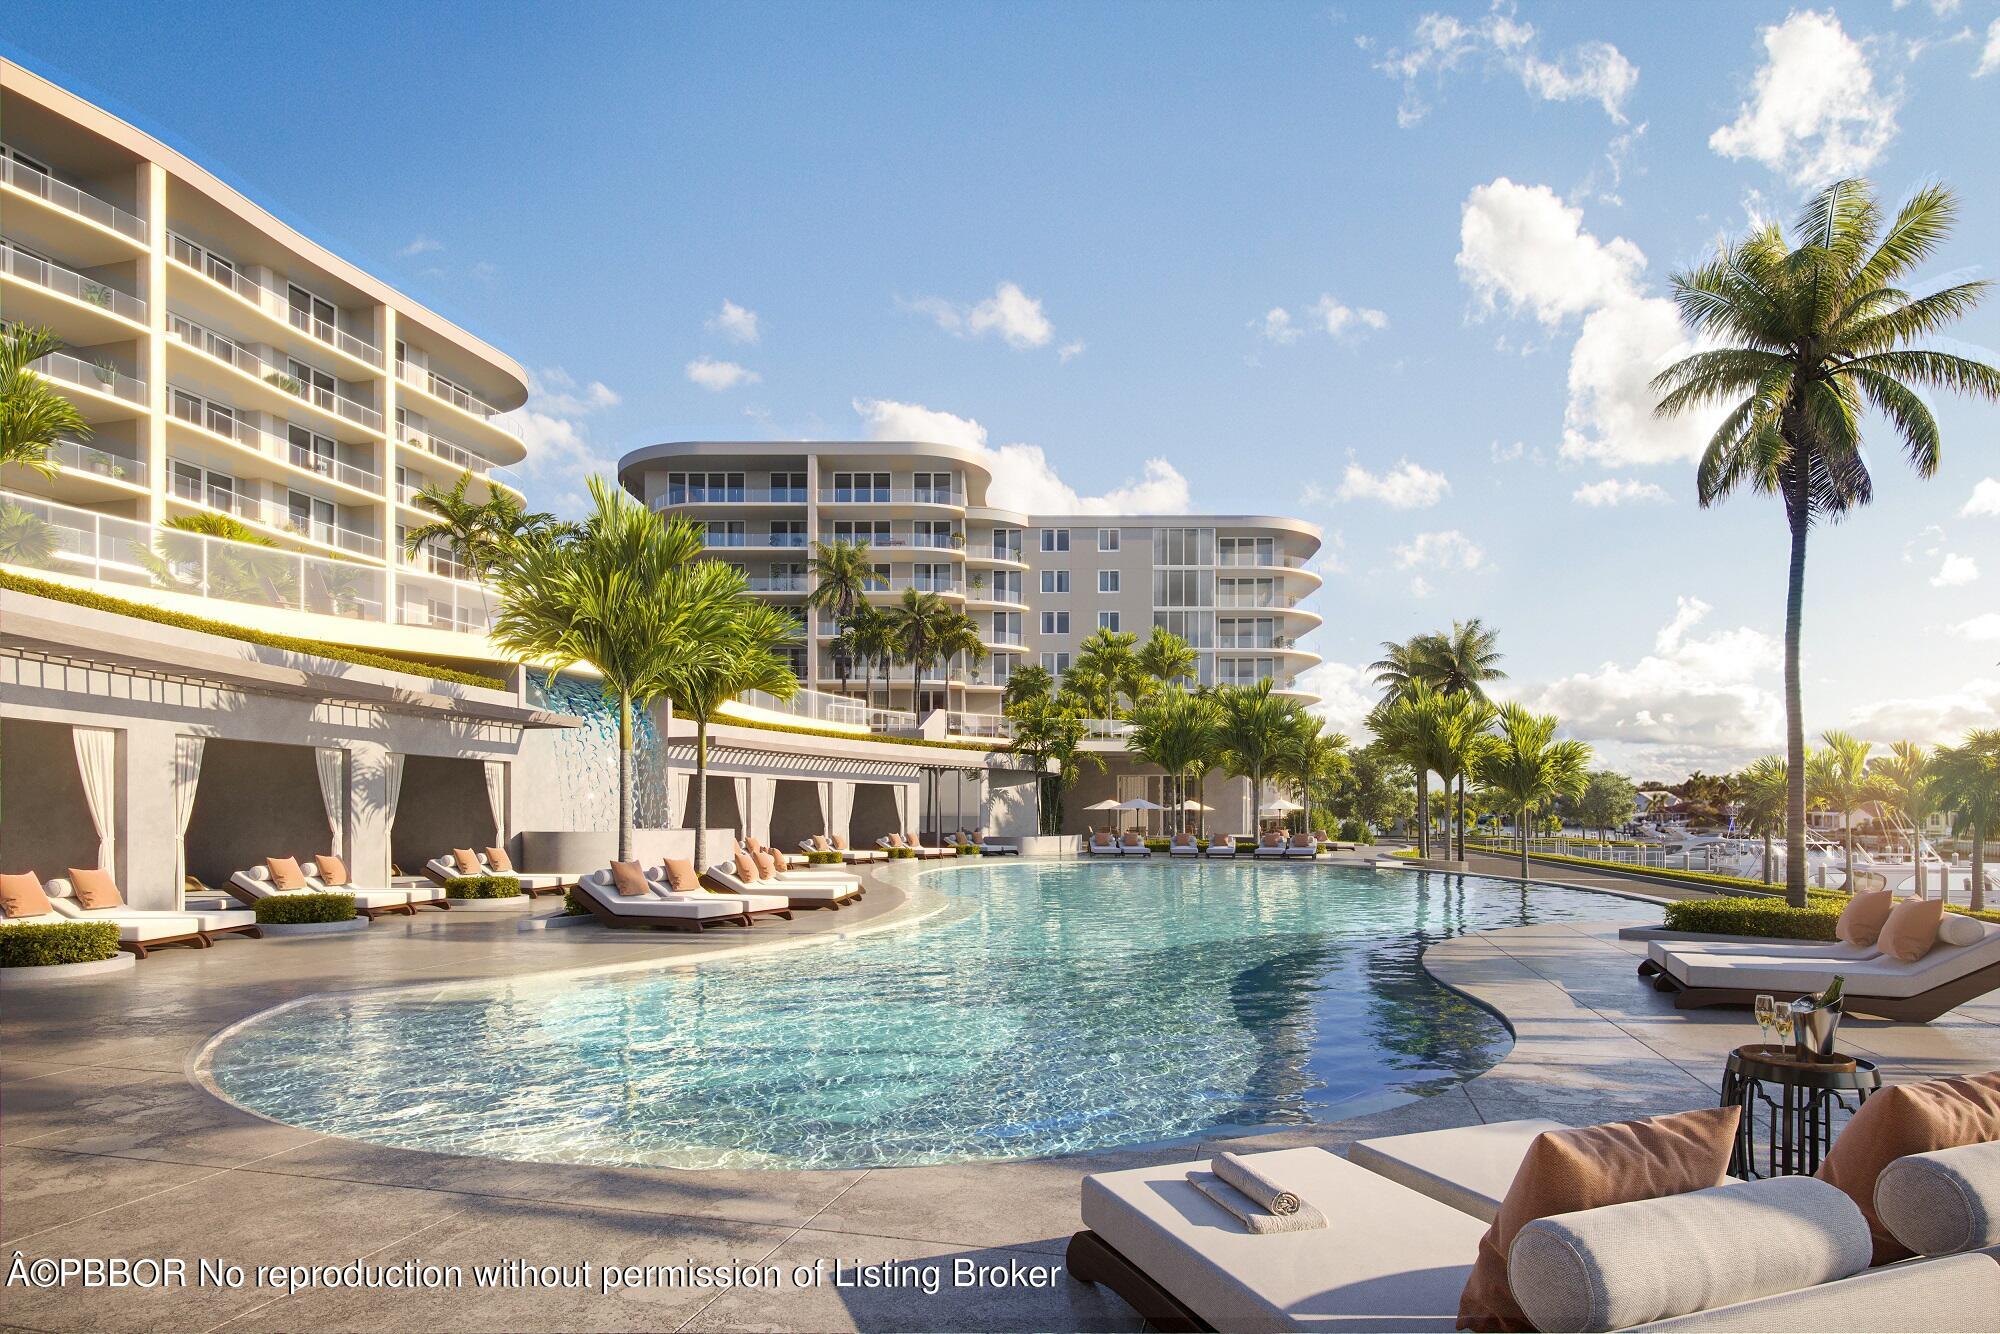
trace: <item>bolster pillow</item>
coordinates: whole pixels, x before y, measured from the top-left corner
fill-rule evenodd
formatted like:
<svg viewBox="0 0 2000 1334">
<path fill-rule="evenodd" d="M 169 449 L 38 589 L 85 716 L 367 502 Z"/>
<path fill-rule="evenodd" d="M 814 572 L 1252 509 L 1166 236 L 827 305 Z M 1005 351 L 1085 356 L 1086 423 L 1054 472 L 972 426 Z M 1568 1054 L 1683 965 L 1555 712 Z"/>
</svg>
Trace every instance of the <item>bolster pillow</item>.
<svg viewBox="0 0 2000 1334">
<path fill-rule="evenodd" d="M 2000 1142 L 1985 1142 L 1906 1156 L 1891 1162 L 1878 1176 L 1874 1199 L 1877 1213 L 1896 1240 L 1918 1255 L 1944 1255 L 2000 1245 Z"/>
</svg>

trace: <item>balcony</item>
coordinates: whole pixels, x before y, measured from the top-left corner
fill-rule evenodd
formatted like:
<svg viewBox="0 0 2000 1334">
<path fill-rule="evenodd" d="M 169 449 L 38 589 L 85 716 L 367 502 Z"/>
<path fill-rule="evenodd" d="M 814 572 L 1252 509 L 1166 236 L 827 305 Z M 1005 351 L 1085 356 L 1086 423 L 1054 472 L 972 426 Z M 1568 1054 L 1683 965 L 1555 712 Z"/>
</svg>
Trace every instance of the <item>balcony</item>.
<svg viewBox="0 0 2000 1334">
<path fill-rule="evenodd" d="M 371 534 L 345 526 L 300 516 L 286 506 L 251 498 L 214 486 L 203 486 L 176 474 L 172 479 L 171 494 L 177 500 L 224 513 L 297 538 L 376 558 L 382 555 L 382 540 Z"/>
<path fill-rule="evenodd" d="M 221 336 L 177 314 L 169 313 L 170 332 L 182 344 L 280 392 L 323 411 L 379 432 L 383 418 L 378 410 L 331 390 L 308 385 L 290 373 L 289 367 L 280 367 L 266 361 L 230 339 Z"/>
<path fill-rule="evenodd" d="M 477 574 L 470 566 L 449 553 L 425 546 L 412 553 L 405 547 L 398 549 L 399 560 L 404 567 L 441 578 L 466 583 L 478 583 Z"/>
<path fill-rule="evenodd" d="M 821 488 L 818 501 L 823 504 L 926 504 L 963 508 L 967 502 L 964 493 L 931 488 L 903 489 L 855 486 L 851 487 Z"/>
<path fill-rule="evenodd" d="M 379 497 L 383 480 L 379 473 L 332 458 L 320 456 L 291 442 L 288 438 L 260 430 L 246 422 L 227 405 L 210 402 L 184 391 L 168 394 L 170 415 L 176 420 L 232 442 L 265 457 Z"/>
<path fill-rule="evenodd" d="M 147 469 L 144 461 L 110 452 L 75 440 L 60 440 L 49 450 L 49 459 L 68 471 L 122 483 L 141 489 L 146 487 Z"/>
<path fill-rule="evenodd" d="M 108 361 L 86 362 L 68 353 L 52 353 L 33 363 L 31 369 L 52 381 L 95 393 L 119 398 L 133 404 L 144 405 L 146 401 L 146 387 L 143 379 L 120 370 Z"/>
<path fill-rule="evenodd" d="M 692 505 L 741 504 L 805 504 L 809 498 L 807 490 L 801 487 L 757 488 L 738 486 L 713 487 L 681 485 L 670 486 L 666 494 L 655 499 L 652 506 L 656 511 Z"/>
<path fill-rule="evenodd" d="M 1302 596 L 1271 591 L 1242 592 L 1218 589 L 1215 605 L 1218 609 L 1285 609 L 1295 607 L 1303 600 Z"/>
<path fill-rule="evenodd" d="M 0 182 L 43 201 L 55 208 L 117 232 L 143 245 L 149 242 L 149 229 L 145 220 L 102 199 L 62 182 L 11 157 L 0 158 Z"/>
<path fill-rule="evenodd" d="M 761 593 L 803 593 L 809 589 L 809 581 L 805 575 L 789 575 L 785 576 L 746 576 L 749 591 Z"/>
<path fill-rule="evenodd" d="M 56 264 L 39 259 L 12 245 L 0 240 L 0 271 L 32 285 L 99 309 L 141 326 L 147 319 L 147 302 L 103 281 L 91 278 Z"/>
<path fill-rule="evenodd" d="M 1227 554 L 1218 553 L 1216 564 L 1218 568 L 1235 568 L 1239 567 L 1293 569 L 1303 568 L 1307 563 L 1308 558 L 1279 552 L 1264 553 L 1235 551 Z"/>
<path fill-rule="evenodd" d="M 403 423 L 397 430 L 402 444 L 427 452 L 464 472 L 471 472 L 477 477 L 501 484 L 518 493 L 523 489 L 512 471 L 443 436 Z"/>
<path fill-rule="evenodd" d="M 501 411 L 471 393 L 425 369 L 417 367 L 406 361 L 397 361 L 395 369 L 398 380 L 404 384 L 414 387 L 472 416 L 485 420 L 498 416 Z"/>
<path fill-rule="evenodd" d="M 205 279 L 268 316 L 281 321 L 319 343 L 380 371 L 384 364 L 382 351 L 366 340 L 338 328 L 335 324 L 314 318 L 310 311 L 292 305 L 289 295 L 264 286 L 234 267 L 181 237 L 169 233 L 169 258 L 182 268 Z"/>
<path fill-rule="evenodd" d="M 1024 639 L 1022 633 L 1014 631 L 1000 632 L 986 631 L 981 634 L 981 641 L 989 646 L 1006 647 L 1024 647 Z"/>
</svg>

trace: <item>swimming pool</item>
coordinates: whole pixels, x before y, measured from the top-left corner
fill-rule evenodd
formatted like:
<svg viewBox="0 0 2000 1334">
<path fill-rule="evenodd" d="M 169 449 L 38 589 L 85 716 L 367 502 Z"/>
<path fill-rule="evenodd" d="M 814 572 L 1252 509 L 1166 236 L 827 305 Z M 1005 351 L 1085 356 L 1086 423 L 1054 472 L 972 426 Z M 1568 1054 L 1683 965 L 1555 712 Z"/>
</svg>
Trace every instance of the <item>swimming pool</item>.
<svg viewBox="0 0 2000 1334">
<path fill-rule="evenodd" d="M 1156 862 L 1122 865 L 993 863 L 924 876 L 921 894 L 942 896 L 942 910 L 913 928 L 690 967 L 315 999 L 250 1022 L 213 1050 L 209 1073 L 227 1097 L 275 1119 L 368 1142 L 509 1159 L 702 1167 L 840 1168 L 1050 1155 L 1160 1142 L 1222 1130 L 1335 1119 L 1386 1097 L 1422 1096 L 1490 1067 L 1510 1042 L 1498 1019 L 1429 979 L 1418 959 L 1428 943 L 1465 932 L 1539 922 L 1648 915 L 1648 906 L 1581 891 L 1484 879 L 1340 867 Z"/>
</svg>

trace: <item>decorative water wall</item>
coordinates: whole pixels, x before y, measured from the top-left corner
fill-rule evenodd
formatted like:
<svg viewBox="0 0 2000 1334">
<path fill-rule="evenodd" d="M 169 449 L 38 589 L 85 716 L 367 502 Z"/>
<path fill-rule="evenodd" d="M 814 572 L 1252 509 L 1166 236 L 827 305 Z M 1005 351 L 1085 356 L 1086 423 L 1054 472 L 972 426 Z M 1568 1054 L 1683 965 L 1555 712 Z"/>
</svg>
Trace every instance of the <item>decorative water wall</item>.
<svg viewBox="0 0 2000 1334">
<path fill-rule="evenodd" d="M 530 671 L 527 675 L 529 704 L 581 718 L 586 725 L 548 733 L 552 756 L 552 777 L 526 798 L 524 826 L 555 830 L 616 830 L 618 812 L 617 710 L 615 702 L 607 701 L 594 681 Z M 668 822 L 669 803 L 664 750 L 652 712 L 641 710 L 634 714 L 634 788 L 635 826 L 642 828 L 665 828 Z"/>
</svg>

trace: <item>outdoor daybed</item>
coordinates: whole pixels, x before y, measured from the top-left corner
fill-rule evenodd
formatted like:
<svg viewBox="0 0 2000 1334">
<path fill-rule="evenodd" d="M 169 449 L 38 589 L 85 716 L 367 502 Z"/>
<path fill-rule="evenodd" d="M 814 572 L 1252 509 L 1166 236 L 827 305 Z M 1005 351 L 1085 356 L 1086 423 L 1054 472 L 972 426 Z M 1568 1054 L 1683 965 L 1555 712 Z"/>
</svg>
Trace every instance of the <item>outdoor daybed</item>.
<svg viewBox="0 0 2000 1334">
<path fill-rule="evenodd" d="M 697 932 L 719 925 L 751 926 L 753 915 L 744 897 L 703 893 L 676 893 L 653 886 L 648 894 L 626 896 L 614 887 L 610 869 L 590 872 L 579 879 L 576 889 L 578 900 L 605 926 L 617 929 L 664 929 Z M 789 909 L 782 909 L 782 916 L 790 917 Z"/>
<path fill-rule="evenodd" d="M 112 923 L 118 928 L 119 948 L 143 960 L 150 950 L 163 945 L 181 943 L 196 948 L 209 948 L 213 943 L 211 936 L 203 929 L 197 914 L 159 911 L 109 908 L 86 911 L 73 901 L 74 888 L 67 879 L 58 877 L 42 883 L 41 887 L 50 904 L 51 912 L 0 919 L 8 926 L 88 920 L 100 920 Z"/>
<path fill-rule="evenodd" d="M 1201 854 L 1194 836 L 1184 830 L 1173 835 L 1168 849 L 1170 857 L 1197 857 Z"/>
<path fill-rule="evenodd" d="M 1118 854 L 1123 856 L 1150 857 L 1151 851 L 1140 834 L 1135 831 L 1126 831 L 1118 847 Z"/>
<path fill-rule="evenodd" d="M 725 862 L 712 865 L 703 877 L 712 887 L 726 894 L 743 896 L 754 901 L 768 900 L 786 903 L 795 910 L 825 909 L 834 910 L 861 897 L 863 887 L 854 879 L 811 878 L 799 873 L 786 872 L 774 877 L 761 877 L 753 882 L 742 879 L 732 864 Z"/>
<path fill-rule="evenodd" d="M 1021 855 L 1022 850 L 1020 844 L 1017 840 L 998 839 L 982 835 L 975 840 L 982 854 L 987 856 L 1004 855 Z"/>
<path fill-rule="evenodd" d="M 803 852 L 838 852 L 843 862 L 851 864 L 870 862 L 879 862 L 887 860 L 887 852 L 880 849 L 858 849 L 849 847 L 844 835 L 817 835 L 800 841 L 799 846 Z"/>
<path fill-rule="evenodd" d="M 310 877 L 302 885 L 281 891 L 273 883 L 268 865 L 260 864 L 233 873 L 224 887 L 230 895 L 253 909 L 259 900 L 277 896 L 322 893 L 344 893 L 353 895 L 357 915 L 369 919 L 388 914 L 416 915 L 412 891 L 400 889 L 354 889 L 344 886 L 333 889 Z"/>
<path fill-rule="evenodd" d="M 522 873 L 509 866 L 495 868 L 490 860 L 491 850 L 470 848 L 474 858 L 470 870 L 460 864 L 454 851 L 448 851 L 427 861 L 423 869 L 426 875 L 438 885 L 445 886 L 450 879 L 480 876 L 491 876 L 516 879 L 522 893 L 531 899 L 542 894 L 559 894 L 580 879 L 578 875 L 561 873 Z"/>
<path fill-rule="evenodd" d="M 1652 941 L 1640 970 L 1659 990 L 1673 992 L 1677 1009 L 1752 1004 L 1758 994 L 1770 994 L 1782 1002 L 1824 990 L 1836 973 L 1844 979 L 1844 1007 L 1849 1011 L 1895 1020 L 1927 1022 L 1976 997 L 2000 989 L 2000 925 L 1947 914 L 1938 942 L 1920 958 L 1908 963 L 1869 948 L 1799 944 L 1774 941 L 1761 945 L 1691 940 Z M 1956 944 L 1942 938 L 1944 932 L 1963 933 L 1972 943 Z"/>
<path fill-rule="evenodd" d="M 1284 834 L 1276 832 L 1266 832 L 1260 836 L 1253 855 L 1258 858 L 1284 858 L 1288 851 L 1288 840 Z"/>
<path fill-rule="evenodd" d="M 1318 842 L 1310 835 L 1301 833 L 1293 836 L 1285 850 L 1285 855 L 1289 858 L 1312 859 L 1318 855 Z"/>
<path fill-rule="evenodd" d="M 245 909 L 199 909 L 165 910 L 136 909 L 122 904 L 108 907 L 86 908 L 79 902 L 70 879 L 58 877 L 48 881 L 44 888 L 56 913 L 67 919 L 85 921 L 107 921 L 123 925 L 154 926 L 195 918 L 198 930 L 212 941 L 219 936 L 237 934 L 255 938 L 263 936 L 253 911 Z"/>
<path fill-rule="evenodd" d="M 1980 1144 L 1902 1159 L 1882 1177 L 1874 1198 L 1884 1220 L 1920 1258 L 1873 1268 L 1870 1222 L 1846 1193 L 1822 1180 L 1795 1176 L 1725 1185 L 1538 1219 L 1521 1228 L 1508 1257 L 1513 1294 L 1537 1329 L 1982 1331 L 2000 1306 L 2000 1246 L 2000 1206 L 2000 1145 Z M 1347 1160 L 1313 1147 L 1245 1155 L 1246 1163 L 1325 1214 L 1326 1226 L 1256 1235 L 1186 1178 L 1206 1160 L 1096 1174 L 1082 1183 L 1083 1222 L 1067 1251 L 1071 1277 L 1108 1286 L 1160 1330 L 1452 1330 L 1483 1238 L 1532 1140 L 1555 1122 L 1516 1122 L 1358 1142 Z M 1952 1211 L 1958 1236 L 1940 1246 L 1941 1227 L 1906 1235 L 1897 1205 L 1932 1200 L 1940 1185 L 1972 1197 Z M 1909 1207 L 1901 1214 L 1924 1219 L 1938 1210 Z"/>
<path fill-rule="evenodd" d="M 1120 856 L 1119 846 L 1111 833 L 1093 831 L 1087 841 L 1087 851 L 1091 856 Z"/>
<path fill-rule="evenodd" d="M 1205 855 L 1210 858 L 1232 858 L 1236 856 L 1236 840 L 1233 834 L 1211 835 Z"/>
</svg>

